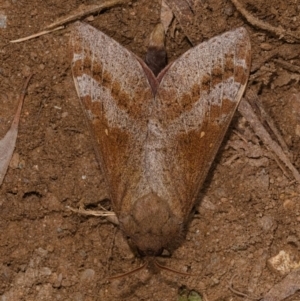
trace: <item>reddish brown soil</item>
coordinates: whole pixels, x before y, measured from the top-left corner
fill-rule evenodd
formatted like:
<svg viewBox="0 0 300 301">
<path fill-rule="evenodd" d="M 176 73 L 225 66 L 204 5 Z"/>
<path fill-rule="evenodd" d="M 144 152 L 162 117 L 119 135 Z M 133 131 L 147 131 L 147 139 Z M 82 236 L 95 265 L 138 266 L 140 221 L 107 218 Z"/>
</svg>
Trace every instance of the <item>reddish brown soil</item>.
<svg viewBox="0 0 300 301">
<path fill-rule="evenodd" d="M 22 43 L 9 44 L 10 40 L 36 33 L 59 17 L 66 15 L 81 4 L 89 4 L 94 1 L 60 0 L 0 0 L 0 15 L 7 15 L 7 27 L 0 29 L 0 65 L 1 137 L 6 132 L 17 105 L 18 94 L 25 77 L 34 72 L 21 116 L 15 154 L 1 188 L 0 211 L 0 300 L 177 300 L 179 292 L 183 287 L 206 294 L 209 301 L 222 300 L 243 300 L 228 289 L 228 282 L 237 273 L 233 287 L 256 296 L 263 295 L 283 277 L 267 267 L 266 261 L 283 249 L 296 261 L 300 260 L 300 209 L 298 184 L 284 174 L 268 151 L 258 139 L 252 138 L 259 146 L 258 156 L 247 150 L 235 149 L 229 146 L 240 139 L 232 130 L 239 129 L 248 138 L 253 134 L 238 112 L 206 181 L 203 193 L 204 200 L 191 224 L 185 241 L 170 259 L 160 259 L 168 266 L 181 271 L 188 271 L 197 276 L 187 277 L 165 272 L 154 273 L 146 269 L 136 274 L 113 281 L 107 281 L 105 277 L 128 271 L 141 265 L 141 260 L 133 255 L 118 228 L 100 218 L 77 215 L 67 210 L 66 206 L 78 207 L 82 198 L 90 209 L 99 209 L 100 202 L 105 196 L 105 188 L 73 83 L 68 54 L 69 28 Z M 281 53 L 260 66 L 255 81 L 250 84 L 258 87 L 261 100 L 283 135 L 294 157 L 293 162 L 300 170 L 300 109 L 299 74 L 283 68 L 273 60 L 277 57 L 300 67 L 300 56 L 291 57 L 287 51 Z M 108 10 L 95 16 L 91 24 L 104 32 L 141 57 L 145 56 L 149 34 L 159 20 L 160 4 L 156 1 L 139 0 Z M 245 26 L 251 35 L 253 65 L 283 44 L 290 45 L 267 32 L 252 26 L 239 14 L 228 0 L 199 0 L 198 24 L 190 30 L 192 35 L 202 41 L 238 26 Z M 260 20 L 292 30 L 300 28 L 300 2 L 289 0 L 266 1 L 253 0 L 241 0 L 244 6 Z M 172 25 L 173 34 L 166 37 L 169 60 L 173 60 L 191 47 L 177 22 Z M 300 299 L 299 293 L 287 300 Z M 237 157 L 229 164 L 225 164 L 233 156 Z"/>
</svg>

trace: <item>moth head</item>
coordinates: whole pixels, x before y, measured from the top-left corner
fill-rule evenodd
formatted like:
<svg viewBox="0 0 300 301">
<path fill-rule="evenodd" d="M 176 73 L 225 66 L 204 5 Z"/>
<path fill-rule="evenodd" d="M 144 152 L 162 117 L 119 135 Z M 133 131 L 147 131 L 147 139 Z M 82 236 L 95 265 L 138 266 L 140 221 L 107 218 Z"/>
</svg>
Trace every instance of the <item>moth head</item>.
<svg viewBox="0 0 300 301">
<path fill-rule="evenodd" d="M 130 244 L 135 246 L 138 252 L 142 256 L 152 257 L 161 255 L 164 250 L 171 252 L 178 246 L 182 239 L 183 235 L 183 222 L 173 214 L 167 202 L 159 197 L 154 193 L 149 193 L 135 201 L 129 214 L 121 216 L 119 219 L 121 228 L 125 235 L 130 240 Z"/>
</svg>

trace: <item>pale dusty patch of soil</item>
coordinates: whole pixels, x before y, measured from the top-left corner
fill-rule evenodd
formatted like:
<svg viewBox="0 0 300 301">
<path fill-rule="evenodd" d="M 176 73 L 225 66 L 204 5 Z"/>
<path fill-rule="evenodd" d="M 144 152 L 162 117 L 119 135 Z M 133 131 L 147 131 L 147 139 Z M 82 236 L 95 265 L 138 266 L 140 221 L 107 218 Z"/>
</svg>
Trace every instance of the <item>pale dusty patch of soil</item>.
<svg viewBox="0 0 300 301">
<path fill-rule="evenodd" d="M 162 272 L 154 274 L 146 270 L 110 283 L 105 280 L 107 276 L 127 271 L 140 265 L 141 261 L 133 255 L 121 233 L 113 225 L 95 217 L 79 216 L 66 210 L 66 206 L 78 207 L 81 198 L 92 208 L 96 210 L 105 193 L 105 188 L 73 84 L 67 48 L 69 33 L 68 29 L 18 44 L 8 44 L 9 40 L 32 34 L 82 4 L 89 4 L 93 1 L 65 0 L 30 1 L 18 0 L 1 0 L 0 14 L 7 16 L 7 27 L 0 29 L 0 65 L 1 136 L 8 128 L 17 104 L 17 96 L 25 76 L 34 72 L 23 109 L 18 135 L 14 165 L 9 169 L 0 191 L 0 300 L 176 300 L 179 290 L 183 287 L 206 293 L 209 301 L 242 299 L 228 290 L 228 283 L 235 273 L 234 287 L 257 296 L 264 294 L 283 277 L 267 267 L 266 261 L 281 250 L 289 252 L 295 261 L 300 261 L 300 226 L 298 185 L 287 178 L 263 146 L 259 158 L 231 148 L 229 143 L 240 138 L 232 131 L 244 122 L 237 113 L 203 189 L 204 200 L 191 224 L 185 241 L 170 259 L 161 260 L 167 265 L 176 269 L 189 271 L 199 276 L 188 277 Z M 254 85 L 260 85 L 259 93 L 265 108 L 272 117 L 283 135 L 294 157 L 293 162 L 299 170 L 300 132 L 299 125 L 300 113 L 299 74 L 283 69 L 271 59 L 259 69 L 260 75 Z M 108 10 L 94 17 L 92 24 L 141 57 L 145 56 L 149 34 L 159 20 L 160 4 L 156 1 L 140 0 Z M 234 8 L 230 1 L 203 0 L 197 13 L 198 22 L 190 33 L 201 41 L 236 27 L 245 26 L 251 35 L 253 63 L 286 42 L 248 24 Z M 258 18 L 271 24 L 294 30 L 300 28 L 300 7 L 296 0 L 273 0 L 271 8 L 267 1 L 241 0 L 245 7 Z M 191 47 L 177 23 L 174 23 L 174 34 L 166 36 L 169 60 L 173 60 Z M 300 66 L 300 58 L 283 53 L 279 58 Z M 238 157 L 229 165 L 223 164 L 235 155 Z M 300 298 L 299 294 L 288 300 Z M 243 131 L 249 131 L 245 123 Z"/>
</svg>

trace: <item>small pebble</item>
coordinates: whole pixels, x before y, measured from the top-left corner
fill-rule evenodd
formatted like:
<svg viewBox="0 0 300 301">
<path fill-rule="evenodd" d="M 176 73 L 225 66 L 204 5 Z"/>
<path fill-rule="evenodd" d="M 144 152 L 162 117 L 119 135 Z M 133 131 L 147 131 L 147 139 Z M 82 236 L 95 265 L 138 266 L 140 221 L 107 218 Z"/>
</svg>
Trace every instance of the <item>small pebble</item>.
<svg viewBox="0 0 300 301">
<path fill-rule="evenodd" d="M 54 280 L 53 287 L 57 288 L 61 287 L 62 280 L 63 276 L 62 278 L 62 274 L 61 272 L 58 276 L 55 274 L 53 274 L 54 278 Z"/>
<path fill-rule="evenodd" d="M 234 9 L 233 11 L 233 6 L 231 5 L 227 5 L 224 9 L 224 11 L 225 15 L 229 17 L 233 15 Z"/>
<path fill-rule="evenodd" d="M 267 43 L 261 43 L 260 46 L 261 49 L 267 51 L 268 51 L 272 50 L 273 46 L 271 44 Z"/>
<path fill-rule="evenodd" d="M 260 225 L 265 232 L 268 232 L 273 226 L 273 220 L 271 216 L 263 216 L 259 221 Z"/>
<path fill-rule="evenodd" d="M 40 247 L 37 249 L 36 248 L 36 252 L 39 256 L 43 257 L 46 257 L 48 255 L 48 251 Z"/>
<path fill-rule="evenodd" d="M 300 265 L 299 262 L 293 261 L 290 256 L 286 251 L 282 250 L 279 253 L 271 258 L 268 259 L 267 264 L 270 270 L 278 272 L 282 275 L 287 275 L 291 270 L 299 268 Z"/>
<path fill-rule="evenodd" d="M 93 279 L 95 275 L 95 271 L 92 269 L 87 269 L 83 271 L 80 278 L 81 281 L 88 282 L 92 281 L 92 279 Z"/>
<path fill-rule="evenodd" d="M 299 138 L 300 135 L 300 126 L 298 123 L 296 126 L 295 133 Z"/>
<path fill-rule="evenodd" d="M 25 77 L 29 77 L 27 76 L 31 75 L 32 72 L 30 67 L 27 65 L 26 65 L 22 67 L 22 75 Z"/>
<path fill-rule="evenodd" d="M 283 203 L 283 208 L 287 210 L 289 209 L 293 209 L 294 205 L 294 202 L 292 200 L 288 199 L 286 199 Z"/>
<path fill-rule="evenodd" d="M 24 159 L 20 160 L 20 161 L 18 165 L 18 168 L 21 169 L 23 169 L 25 166 L 25 160 Z"/>
<path fill-rule="evenodd" d="M 30 14 L 32 18 L 33 17 L 36 16 L 38 13 L 37 9 L 33 9 L 35 10 L 32 10 Z"/>
<path fill-rule="evenodd" d="M 39 270 L 40 276 L 50 276 L 52 273 L 51 269 L 47 267 L 44 267 Z"/>
<path fill-rule="evenodd" d="M 6 28 L 7 22 L 7 16 L 6 15 L 0 14 L 0 28 Z"/>
<path fill-rule="evenodd" d="M 17 169 L 19 166 L 20 157 L 18 153 L 14 153 L 11 160 L 9 164 L 9 167 L 13 169 Z"/>
<path fill-rule="evenodd" d="M 94 16 L 90 16 L 85 19 L 89 22 L 95 21 L 94 20 Z"/>
<path fill-rule="evenodd" d="M 85 300 L 85 296 L 81 293 L 80 292 L 76 292 L 73 297 L 73 300 L 76 301 L 84 301 Z"/>
<path fill-rule="evenodd" d="M 80 250 L 79 253 L 80 256 L 85 259 L 87 257 L 87 253 L 83 250 Z"/>
</svg>

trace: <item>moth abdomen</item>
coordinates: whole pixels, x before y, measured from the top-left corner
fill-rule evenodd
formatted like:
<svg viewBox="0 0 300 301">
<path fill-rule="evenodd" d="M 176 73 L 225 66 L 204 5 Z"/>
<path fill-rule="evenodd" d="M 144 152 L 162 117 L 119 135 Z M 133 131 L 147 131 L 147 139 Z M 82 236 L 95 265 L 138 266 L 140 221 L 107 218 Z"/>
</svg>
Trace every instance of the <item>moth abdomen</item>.
<svg viewBox="0 0 300 301">
<path fill-rule="evenodd" d="M 177 217 L 174 214 L 166 201 L 162 199 L 154 193 L 150 193 L 138 199 L 134 202 L 128 214 L 124 215 L 121 213 L 119 220 L 121 229 L 125 234 L 137 248 L 140 254 L 143 254 L 149 256 L 156 256 L 161 254 L 164 249 L 172 252 L 179 245 L 181 241 L 180 237 L 182 237 L 184 221 L 182 221 Z"/>
</svg>

